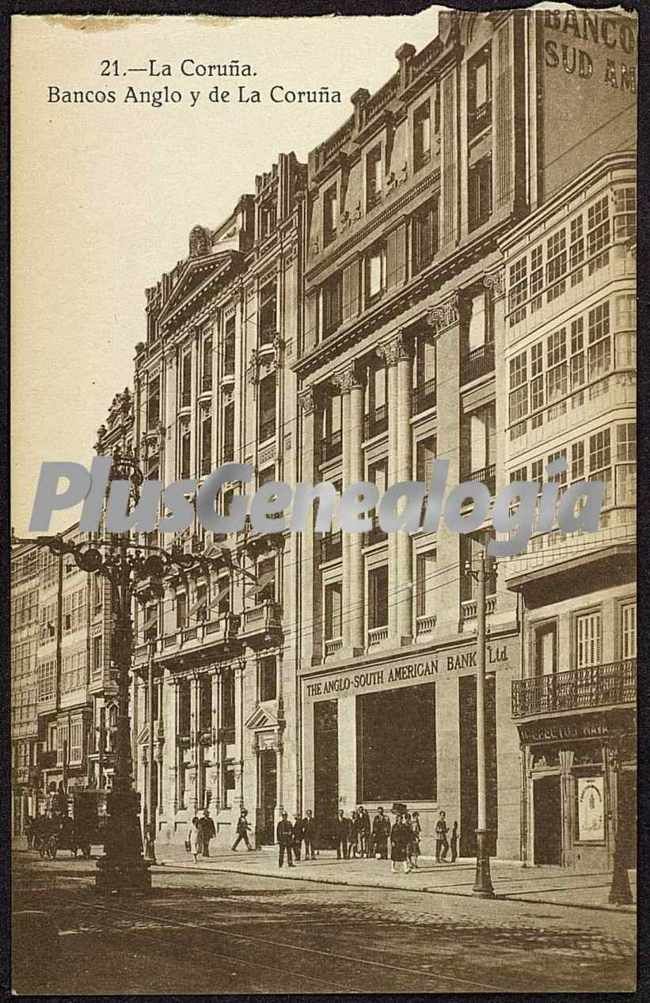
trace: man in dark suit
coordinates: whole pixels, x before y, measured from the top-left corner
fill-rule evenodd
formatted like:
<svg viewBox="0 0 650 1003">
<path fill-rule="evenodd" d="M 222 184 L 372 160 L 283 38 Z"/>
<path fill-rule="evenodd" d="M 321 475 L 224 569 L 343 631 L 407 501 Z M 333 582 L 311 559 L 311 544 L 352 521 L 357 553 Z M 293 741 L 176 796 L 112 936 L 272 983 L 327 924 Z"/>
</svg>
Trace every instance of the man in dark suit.
<svg viewBox="0 0 650 1003">
<path fill-rule="evenodd" d="M 383 807 L 379 807 L 377 814 L 373 820 L 372 831 L 373 844 L 376 858 L 387 859 L 388 853 L 388 838 L 390 834 L 390 820 L 385 816 Z"/>
<path fill-rule="evenodd" d="M 292 848 L 294 837 L 294 827 L 288 819 L 288 813 L 283 810 L 281 819 L 277 826 L 276 836 L 279 847 L 279 868 L 283 866 L 285 852 L 286 854 L 289 867 L 293 867 L 292 856 Z"/>
<path fill-rule="evenodd" d="M 337 859 L 348 859 L 349 855 L 349 844 L 352 825 L 351 820 L 344 815 L 344 810 L 339 810 L 336 826 L 337 842 Z"/>
<path fill-rule="evenodd" d="M 296 813 L 294 817 L 293 834 L 293 845 L 292 847 L 295 861 L 300 863 L 301 855 L 301 847 L 303 835 L 303 820 L 300 813 Z"/>
<path fill-rule="evenodd" d="M 316 824 L 312 814 L 312 811 L 308 809 L 302 824 L 302 838 L 304 842 L 305 850 L 305 859 L 315 860 Z"/>
</svg>

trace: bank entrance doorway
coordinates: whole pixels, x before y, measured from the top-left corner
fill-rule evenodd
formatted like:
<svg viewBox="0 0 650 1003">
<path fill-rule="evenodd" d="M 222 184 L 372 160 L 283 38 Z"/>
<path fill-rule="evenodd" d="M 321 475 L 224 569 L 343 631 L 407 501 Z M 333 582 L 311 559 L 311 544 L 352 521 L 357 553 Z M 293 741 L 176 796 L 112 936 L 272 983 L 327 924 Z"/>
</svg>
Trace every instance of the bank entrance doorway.
<svg viewBox="0 0 650 1003">
<path fill-rule="evenodd" d="M 560 775 L 554 775 L 545 777 L 536 778 L 533 782 L 534 842 L 533 852 L 535 865 L 560 865 L 562 861 L 562 817 Z"/>
<path fill-rule="evenodd" d="M 258 824 L 258 840 L 264 845 L 269 845 L 275 843 L 275 811 L 277 800 L 277 773 L 276 752 L 272 749 L 262 750 L 259 757 L 260 769 L 260 798 L 261 818 Z"/>
<path fill-rule="evenodd" d="M 317 701 L 314 705 L 314 816 L 316 823 L 316 844 L 318 848 L 331 848 L 336 846 L 335 824 L 337 818 L 339 793 L 338 788 L 338 705 L 336 700 Z"/>
</svg>

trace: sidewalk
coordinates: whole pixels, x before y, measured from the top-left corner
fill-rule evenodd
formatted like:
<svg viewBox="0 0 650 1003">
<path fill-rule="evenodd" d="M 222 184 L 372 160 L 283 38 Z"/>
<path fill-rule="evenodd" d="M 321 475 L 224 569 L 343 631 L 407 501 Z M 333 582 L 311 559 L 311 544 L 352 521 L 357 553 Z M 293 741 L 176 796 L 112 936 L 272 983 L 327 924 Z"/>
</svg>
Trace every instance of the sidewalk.
<svg viewBox="0 0 650 1003">
<path fill-rule="evenodd" d="M 408 874 L 401 872 L 392 875 L 389 861 L 369 859 L 337 860 L 334 851 L 322 851 L 315 861 L 302 861 L 292 868 L 278 868 L 276 849 L 272 848 L 250 852 L 244 850 L 235 852 L 216 846 L 209 859 L 200 857 L 196 865 L 182 846 L 158 843 L 156 849 L 157 860 L 161 864 L 194 871 L 220 871 L 294 880 L 367 887 L 376 887 L 471 897 L 475 873 L 474 859 L 460 858 L 453 864 L 436 864 L 432 858 L 421 858 L 418 869 Z M 520 864 L 491 860 L 492 881 L 497 898 L 515 901 L 544 903 L 590 909 L 635 912 L 637 905 L 617 906 L 608 904 L 611 873 L 578 874 L 559 867 L 524 868 Z M 636 904 L 636 872 L 630 871 L 630 880 L 633 899 Z"/>
</svg>

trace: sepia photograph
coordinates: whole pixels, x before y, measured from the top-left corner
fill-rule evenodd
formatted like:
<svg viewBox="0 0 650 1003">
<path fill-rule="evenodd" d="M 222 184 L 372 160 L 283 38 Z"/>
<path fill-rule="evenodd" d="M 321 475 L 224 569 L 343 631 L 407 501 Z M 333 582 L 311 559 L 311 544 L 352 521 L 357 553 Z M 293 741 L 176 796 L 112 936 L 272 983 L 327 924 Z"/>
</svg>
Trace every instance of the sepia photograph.
<svg viewBox="0 0 650 1003">
<path fill-rule="evenodd" d="M 263 16 L 23 13 L 11 16 L 11 539 L 10 700 L 11 976 L 5 990 L 20 996 L 632 993 L 637 987 L 636 223 L 638 20 L 635 8 L 552 3 L 498 10 L 496 3 L 475 11 L 435 4 L 416 14 Z"/>
</svg>

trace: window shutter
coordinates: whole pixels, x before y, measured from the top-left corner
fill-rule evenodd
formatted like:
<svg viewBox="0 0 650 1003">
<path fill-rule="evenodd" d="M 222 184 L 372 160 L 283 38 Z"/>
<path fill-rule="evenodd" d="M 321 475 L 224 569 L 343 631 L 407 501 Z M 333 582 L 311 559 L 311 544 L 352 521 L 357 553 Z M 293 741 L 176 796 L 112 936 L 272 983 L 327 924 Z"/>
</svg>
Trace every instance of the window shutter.
<svg viewBox="0 0 650 1003">
<path fill-rule="evenodd" d="M 344 322 L 357 315 L 359 310 L 359 260 L 355 260 L 343 270 L 343 320 Z"/>
<path fill-rule="evenodd" d="M 402 224 L 389 234 L 387 238 L 387 288 L 390 289 L 403 284 L 406 276 L 406 270 L 405 266 L 406 258 L 406 224 Z"/>
</svg>

